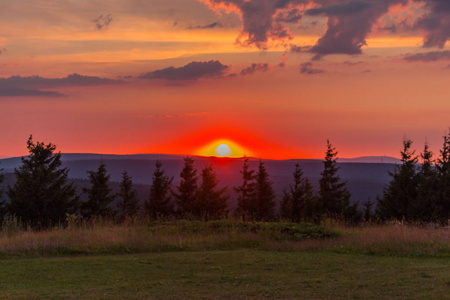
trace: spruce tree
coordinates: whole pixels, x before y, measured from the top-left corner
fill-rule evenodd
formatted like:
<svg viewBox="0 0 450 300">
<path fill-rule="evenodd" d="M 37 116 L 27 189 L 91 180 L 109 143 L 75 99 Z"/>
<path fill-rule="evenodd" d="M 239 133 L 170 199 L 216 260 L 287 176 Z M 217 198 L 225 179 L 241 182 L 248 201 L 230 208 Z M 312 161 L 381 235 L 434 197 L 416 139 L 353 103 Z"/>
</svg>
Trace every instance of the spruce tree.
<svg viewBox="0 0 450 300">
<path fill-rule="evenodd" d="M 108 217 L 112 215 L 113 211 L 109 206 L 115 198 L 111 193 L 112 189 L 109 184 L 110 175 L 107 174 L 106 166 L 102 161 L 99 166 L 97 171 L 88 171 L 89 178 L 91 185 L 90 189 L 84 187 L 83 192 L 87 194 L 88 198 L 86 202 L 82 203 L 81 210 L 83 217 L 87 218 L 104 217 Z"/>
<path fill-rule="evenodd" d="M 150 194 L 148 200 L 144 204 L 144 210 L 146 215 L 152 219 L 166 219 L 173 215 L 174 211 L 174 206 L 171 197 L 171 185 L 174 177 L 165 176 L 165 171 L 161 169 L 162 165 L 160 161 L 156 161 L 156 168 L 153 174 L 152 183 L 150 190 Z"/>
<path fill-rule="evenodd" d="M 306 213 L 305 209 L 308 202 L 309 205 L 313 200 L 313 189 L 308 179 L 304 177 L 303 172 L 299 165 L 300 164 L 296 164 L 294 174 L 293 172 L 294 181 L 294 185 L 290 185 L 290 192 L 284 191 L 283 199 L 280 208 L 280 212 L 285 219 L 288 219 L 293 222 L 299 222 L 306 219 Z"/>
<path fill-rule="evenodd" d="M 213 169 L 211 165 L 202 170 L 201 175 L 202 182 L 198 190 L 197 197 L 197 201 L 198 209 L 202 218 L 207 220 L 223 218 L 227 213 L 227 201 L 229 197 L 225 193 L 228 188 L 218 188 L 218 182 L 216 174 Z"/>
<path fill-rule="evenodd" d="M 200 215 L 197 209 L 196 198 L 198 187 L 197 180 L 198 182 L 197 171 L 193 166 L 194 160 L 188 156 L 184 160 L 184 166 L 180 174 L 181 181 L 177 187 L 178 193 L 173 193 L 175 198 L 178 210 L 178 213 L 181 218 L 190 218 Z"/>
<path fill-rule="evenodd" d="M 2 200 L 2 198 L 4 190 L 2 187 L 0 190 L 0 224 L 2 223 L 5 217 L 7 212 L 6 209 L 6 204 L 5 200 Z M 0 169 L 0 184 L 2 184 L 3 183 L 4 179 L 3 169 Z"/>
<path fill-rule="evenodd" d="M 393 178 L 390 182 L 384 189 L 383 196 L 377 198 L 377 216 L 383 220 L 393 219 L 400 220 L 406 220 L 408 221 L 413 219 L 414 204 L 416 203 L 417 197 L 416 166 L 418 158 L 414 155 L 415 151 L 411 150 L 412 141 L 410 139 L 404 138 L 403 145 L 403 149 L 401 152 L 401 156 L 402 164 L 396 168 L 395 173 L 389 172 L 389 175 Z"/>
<path fill-rule="evenodd" d="M 440 190 L 438 198 L 435 203 L 435 214 L 438 220 L 442 223 L 446 223 L 450 218 L 450 133 L 444 137 L 444 141 L 442 150 L 440 150 L 440 156 L 438 159 L 436 167 L 438 174 L 438 178 Z"/>
<path fill-rule="evenodd" d="M 117 195 L 122 199 L 118 203 L 118 208 L 120 217 L 122 220 L 128 217 L 133 217 L 137 215 L 139 211 L 139 202 L 138 195 L 136 189 L 134 189 L 132 179 L 125 170 L 122 174 L 122 181 L 120 184 L 120 190 Z"/>
<path fill-rule="evenodd" d="M 350 194 L 346 187 L 346 183 L 341 181 L 338 173 L 339 169 L 337 166 L 337 151 L 333 148 L 331 143 L 327 139 L 327 149 L 325 158 L 323 162 L 324 166 L 324 169 L 321 173 L 321 178 L 319 182 L 319 198 L 325 214 L 332 219 L 337 219 L 342 217 L 349 205 L 350 199 Z"/>
<path fill-rule="evenodd" d="M 375 202 L 370 201 L 370 199 L 367 200 L 367 201 L 363 203 L 364 211 L 364 221 L 367 222 L 371 222 L 373 218 L 372 207 L 374 203 Z"/>
<path fill-rule="evenodd" d="M 10 201 L 8 208 L 10 214 L 16 216 L 25 224 L 37 229 L 44 228 L 66 222 L 65 221 L 67 213 L 75 213 L 77 209 L 78 201 L 75 189 L 71 183 L 68 183 L 68 168 L 61 168 L 62 163 L 60 152 L 55 154 L 56 146 L 50 143 L 46 145 L 42 142 L 33 142 L 31 134 L 26 144 L 29 152 L 29 156 L 21 159 L 22 164 L 19 169 L 15 169 L 16 182 L 13 186 L 9 186 L 7 191 Z"/>
<path fill-rule="evenodd" d="M 234 188 L 234 189 L 238 194 L 238 203 L 236 213 L 241 216 L 244 221 L 248 219 L 253 220 L 255 217 L 255 212 L 256 208 L 255 204 L 256 192 L 256 184 L 255 180 L 256 178 L 255 171 L 249 169 L 248 158 L 244 156 L 244 161 L 243 170 L 239 172 L 242 174 L 242 185 Z"/>
<path fill-rule="evenodd" d="M 439 185 L 438 174 L 434 166 L 434 162 L 432 158 L 433 154 L 429 149 L 428 143 L 425 143 L 424 150 L 421 155 L 422 163 L 416 176 L 417 178 L 417 201 L 411 204 L 413 208 L 411 219 L 424 222 L 437 221 L 437 217 L 436 205 L 439 199 L 439 191 L 440 187 Z"/>
<path fill-rule="evenodd" d="M 256 175 L 256 183 L 255 214 L 255 219 L 258 221 L 271 221 L 274 219 L 275 199 L 275 193 L 272 186 L 272 183 L 269 178 L 269 174 L 267 172 L 263 162 L 260 160 L 258 171 Z"/>
</svg>

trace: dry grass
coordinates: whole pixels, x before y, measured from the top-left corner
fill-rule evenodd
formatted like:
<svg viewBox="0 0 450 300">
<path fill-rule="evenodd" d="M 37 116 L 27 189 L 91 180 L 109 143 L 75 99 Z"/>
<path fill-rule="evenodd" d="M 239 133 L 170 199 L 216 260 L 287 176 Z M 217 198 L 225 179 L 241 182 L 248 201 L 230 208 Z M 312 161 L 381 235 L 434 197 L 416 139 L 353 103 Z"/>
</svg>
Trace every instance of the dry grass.
<svg viewBox="0 0 450 300">
<path fill-rule="evenodd" d="M 342 253 L 354 253 L 380 255 L 439 257 L 450 257 L 450 231 L 446 229 L 422 228 L 421 227 L 392 225 L 355 228 L 338 228 L 333 230 L 343 233 L 336 237 L 323 239 L 303 238 L 299 240 L 288 238 L 277 230 L 285 230 L 276 224 L 266 224 L 249 225 L 239 222 L 227 221 L 200 223 L 202 222 L 178 222 L 147 224 L 143 222 L 136 222 L 119 225 L 115 225 L 107 222 L 79 225 L 64 229 L 56 229 L 38 232 L 18 230 L 14 231 L 4 229 L 0 234 L 0 257 L 24 257 L 88 254 L 102 254 L 187 251 L 244 249 L 251 249 L 297 251 L 330 251 Z"/>
<path fill-rule="evenodd" d="M 276 250 L 284 249 L 289 250 L 329 250 L 341 253 L 353 253 L 383 255 L 410 256 L 439 257 L 450 257 L 450 230 L 442 228 L 437 229 L 414 226 L 385 225 L 381 226 L 372 226 L 353 228 L 339 228 L 344 234 L 337 238 L 324 240 L 306 240 L 299 243 L 285 243 L 281 246 L 280 243 L 271 243 L 270 248 Z"/>
</svg>

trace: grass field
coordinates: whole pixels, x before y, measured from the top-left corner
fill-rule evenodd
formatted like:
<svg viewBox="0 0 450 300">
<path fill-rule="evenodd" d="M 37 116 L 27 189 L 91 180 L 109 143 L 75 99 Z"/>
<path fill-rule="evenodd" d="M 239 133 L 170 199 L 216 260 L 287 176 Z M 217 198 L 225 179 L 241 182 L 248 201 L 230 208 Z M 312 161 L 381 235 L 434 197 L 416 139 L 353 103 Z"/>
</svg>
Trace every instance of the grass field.
<svg viewBox="0 0 450 300">
<path fill-rule="evenodd" d="M 0 275 L 0 298 L 5 299 L 185 299 L 269 299 L 275 298 L 300 299 L 448 299 L 450 292 L 450 261 L 436 258 L 400 258 L 342 254 L 323 252 L 288 252 L 253 250 L 242 250 L 154 253 L 146 254 L 107 256 L 22 259 L 3 260 Z"/>
<path fill-rule="evenodd" d="M 184 222 L 153 224 L 133 224 L 123 225 L 101 224 L 40 232 L 4 230 L 0 236 L 0 299 L 234 299 L 269 299 L 273 298 L 296 299 L 450 299 L 450 232 L 445 229 L 432 229 L 403 226 L 380 226 L 357 228 L 335 228 L 331 230 L 316 226 L 272 223 L 250 224 L 227 221 L 214 222 Z"/>
</svg>

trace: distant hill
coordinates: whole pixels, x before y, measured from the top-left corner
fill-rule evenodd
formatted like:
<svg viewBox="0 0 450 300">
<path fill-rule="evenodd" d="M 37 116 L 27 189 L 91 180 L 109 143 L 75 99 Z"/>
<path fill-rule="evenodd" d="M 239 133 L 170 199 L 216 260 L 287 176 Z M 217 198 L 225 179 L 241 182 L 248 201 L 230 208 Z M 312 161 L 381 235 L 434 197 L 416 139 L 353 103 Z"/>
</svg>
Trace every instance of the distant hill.
<svg viewBox="0 0 450 300">
<path fill-rule="evenodd" d="M 100 161 L 104 162 L 113 182 L 114 189 L 118 189 L 118 184 L 121 180 L 122 172 L 126 170 L 132 178 L 134 183 L 139 185 L 139 194 L 141 199 L 147 199 L 156 160 L 160 160 L 164 169 L 169 176 L 173 176 L 175 185 L 179 182 L 179 174 L 183 166 L 183 156 L 175 155 L 148 154 L 128 155 L 93 154 L 62 154 L 63 166 L 69 169 L 69 177 L 73 179 L 77 186 L 85 186 L 89 184 L 87 180 L 87 170 L 97 170 Z M 364 202 L 368 199 L 375 201 L 376 196 L 382 193 L 383 187 L 391 180 L 387 171 L 394 171 L 396 165 L 392 162 L 397 162 L 394 158 L 382 157 L 363 157 L 352 159 L 339 159 L 340 175 L 342 180 L 346 181 L 349 189 L 352 194 L 352 201 Z M 305 175 L 309 178 L 316 190 L 318 190 L 318 183 L 323 166 L 322 161 L 313 159 L 295 159 L 293 160 L 263 160 L 274 186 L 278 202 L 282 196 L 283 189 L 288 188 L 292 181 L 292 174 L 297 162 L 302 168 Z M 230 196 L 230 207 L 235 207 L 237 196 L 233 190 L 233 186 L 238 186 L 241 182 L 241 176 L 240 172 L 243 164 L 243 159 L 207 157 L 195 157 L 195 167 L 199 170 L 211 164 L 217 174 L 222 186 L 228 186 L 228 192 Z M 0 160 L 0 167 L 4 169 L 4 173 L 12 173 L 14 169 L 20 166 L 21 162 L 20 158 L 8 158 Z M 259 163 L 259 159 L 250 158 L 250 167 L 256 171 Z M 3 185 L 13 182 L 14 178 L 11 174 Z"/>
</svg>

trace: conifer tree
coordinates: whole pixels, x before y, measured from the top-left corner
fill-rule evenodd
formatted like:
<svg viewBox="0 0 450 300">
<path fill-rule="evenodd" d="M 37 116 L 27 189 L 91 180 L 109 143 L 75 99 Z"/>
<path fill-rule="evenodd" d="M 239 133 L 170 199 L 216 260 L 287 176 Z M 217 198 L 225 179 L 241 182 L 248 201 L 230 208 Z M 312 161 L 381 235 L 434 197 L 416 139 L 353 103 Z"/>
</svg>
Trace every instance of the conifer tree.
<svg viewBox="0 0 450 300">
<path fill-rule="evenodd" d="M 5 217 L 7 212 L 6 209 L 6 204 L 5 200 L 2 200 L 2 198 L 4 190 L 2 187 L 0 190 L 0 224 L 2 223 Z M 4 180 L 4 174 L 2 173 L 0 173 L 0 184 L 2 184 Z M 3 172 L 3 169 L 0 169 L 0 172 Z"/>
<path fill-rule="evenodd" d="M 226 195 L 224 195 L 227 189 L 226 187 L 218 189 L 218 182 L 216 174 L 213 169 L 211 165 L 202 170 L 201 175 L 202 182 L 198 190 L 197 197 L 198 210 L 201 212 L 200 215 L 203 219 L 209 220 L 214 219 L 218 219 L 224 217 L 227 213 L 227 201 L 229 197 Z"/>
<path fill-rule="evenodd" d="M 91 185 L 90 189 L 84 188 L 83 192 L 87 194 L 89 200 L 83 203 L 82 202 L 81 210 L 83 217 L 87 218 L 100 217 L 107 217 L 112 215 L 113 211 L 109 206 L 115 198 L 111 193 L 112 189 L 109 185 L 110 175 L 107 174 L 106 166 L 102 161 L 99 166 L 97 171 L 88 171 L 89 178 Z"/>
<path fill-rule="evenodd" d="M 181 218 L 188 218 L 200 215 L 199 214 L 196 203 L 196 196 L 198 188 L 197 180 L 198 182 L 197 171 L 193 166 L 194 160 L 187 156 L 184 160 L 184 166 L 180 174 L 181 180 L 177 188 L 178 193 L 173 193 L 175 198 L 178 210 L 178 213 Z"/>
<path fill-rule="evenodd" d="M 274 219 L 275 197 L 275 193 L 272 186 L 272 183 L 269 178 L 269 174 L 267 172 L 263 162 L 260 160 L 258 171 L 256 178 L 255 218 L 258 221 L 271 221 Z"/>
<path fill-rule="evenodd" d="M 145 215 L 153 219 L 163 219 L 168 218 L 173 215 L 174 211 L 174 206 L 171 197 L 171 185 L 174 177 L 165 176 L 165 171 L 161 169 L 162 165 L 160 161 L 156 161 L 156 168 L 153 174 L 152 183 L 150 190 L 150 194 L 148 200 L 144 204 Z"/>
<path fill-rule="evenodd" d="M 33 142 L 31 134 L 26 144 L 30 155 L 26 158 L 21 159 L 22 164 L 19 169 L 15 169 L 16 182 L 12 187 L 8 187 L 7 195 L 9 196 L 10 202 L 8 209 L 11 215 L 15 215 L 25 224 L 37 229 L 44 228 L 65 222 L 67 213 L 75 213 L 78 206 L 78 198 L 75 194 L 75 189 L 71 183 L 68 183 L 68 168 L 61 168 L 61 153 L 54 153 L 56 146 L 50 143 L 46 145 L 42 142 Z"/>
<path fill-rule="evenodd" d="M 385 220 L 389 219 L 406 220 L 408 221 L 413 219 L 413 208 L 417 198 L 416 166 L 418 158 L 414 155 L 415 151 L 411 150 L 412 141 L 410 139 L 404 138 L 403 145 L 403 149 L 401 152 L 401 156 L 402 164 L 396 168 L 395 173 L 389 172 L 389 174 L 392 178 L 391 182 L 384 188 L 383 196 L 377 198 L 377 215 L 380 219 Z"/>
<path fill-rule="evenodd" d="M 303 172 L 299 165 L 300 164 L 296 164 L 294 174 L 293 172 L 294 181 L 294 185 L 290 185 L 290 192 L 284 191 L 284 195 L 281 204 L 280 208 L 280 212 L 285 219 L 288 219 L 293 222 L 299 222 L 306 219 L 306 213 L 305 209 L 308 202 L 309 205 L 313 200 L 313 189 L 308 179 L 304 177 Z"/>
<path fill-rule="evenodd" d="M 139 202 L 138 195 L 136 189 L 134 189 L 132 179 L 125 170 L 122 174 L 122 181 L 120 184 L 120 190 L 117 195 L 122 199 L 118 203 L 119 215 L 122 220 L 128 217 L 133 217 L 137 215 L 139 211 Z"/>
<path fill-rule="evenodd" d="M 242 174 L 242 185 L 234 188 L 234 189 L 238 194 L 238 203 L 236 213 L 241 216 L 244 221 L 248 219 L 252 220 L 255 218 L 255 214 L 256 206 L 255 208 L 256 188 L 256 184 L 255 180 L 256 178 L 255 171 L 249 169 L 248 158 L 244 156 L 244 161 L 243 170 L 239 172 Z"/>
<path fill-rule="evenodd" d="M 321 173 L 321 178 L 319 182 L 319 198 L 325 214 L 330 218 L 335 219 L 342 217 L 349 205 L 350 198 L 350 194 L 346 187 L 346 183 L 341 181 L 338 173 L 339 169 L 337 166 L 337 153 L 328 139 L 327 142 L 327 149 L 325 158 L 323 162 L 324 166 L 324 169 Z"/>
<path fill-rule="evenodd" d="M 410 217 L 414 220 L 428 222 L 437 220 L 437 216 L 436 205 L 439 199 L 439 191 L 440 187 L 439 185 L 438 174 L 434 166 L 434 162 L 432 158 L 433 154 L 429 149 L 428 143 L 425 143 L 424 150 L 421 155 L 422 163 L 416 176 L 417 178 L 417 201 L 411 204 L 413 208 L 412 216 Z"/>
<path fill-rule="evenodd" d="M 369 222 L 372 221 L 373 218 L 372 207 L 374 203 L 375 202 L 370 201 L 370 199 L 367 200 L 367 201 L 363 203 L 364 211 L 364 220 L 365 222 Z"/>
<path fill-rule="evenodd" d="M 438 177 L 439 182 L 440 190 L 438 197 L 435 203 L 435 214 L 438 220 L 443 223 L 447 222 L 450 218 L 450 133 L 444 137 L 444 141 L 442 150 L 440 150 L 440 156 L 438 159 L 436 167 L 437 167 Z"/>
</svg>

